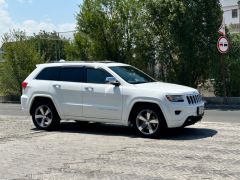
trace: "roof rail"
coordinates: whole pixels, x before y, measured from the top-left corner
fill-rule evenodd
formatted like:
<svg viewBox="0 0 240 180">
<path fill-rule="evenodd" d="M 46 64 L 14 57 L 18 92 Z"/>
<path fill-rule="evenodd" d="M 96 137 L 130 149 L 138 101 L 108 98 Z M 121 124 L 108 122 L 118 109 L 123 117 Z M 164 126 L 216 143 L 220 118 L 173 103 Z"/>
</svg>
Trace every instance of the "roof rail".
<svg viewBox="0 0 240 180">
<path fill-rule="evenodd" d="M 58 61 L 53 61 L 53 63 L 117 63 L 114 61 L 107 61 L 109 60 L 103 61 L 67 61 L 63 59 L 62 59 Z"/>
</svg>

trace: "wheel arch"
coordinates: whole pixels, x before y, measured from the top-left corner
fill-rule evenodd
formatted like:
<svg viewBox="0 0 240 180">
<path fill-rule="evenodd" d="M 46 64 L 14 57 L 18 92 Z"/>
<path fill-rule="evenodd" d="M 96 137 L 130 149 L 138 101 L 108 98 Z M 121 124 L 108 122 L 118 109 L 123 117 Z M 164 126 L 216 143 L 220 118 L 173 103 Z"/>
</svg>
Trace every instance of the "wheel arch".
<svg viewBox="0 0 240 180">
<path fill-rule="evenodd" d="M 55 109 L 57 112 L 59 117 L 61 118 L 61 113 L 58 113 L 61 111 L 59 111 L 57 106 L 56 105 L 56 104 L 51 96 L 45 95 L 36 95 L 32 98 L 29 110 L 30 115 L 32 115 L 33 111 L 33 105 L 37 102 L 46 100 L 44 101 L 48 101 L 52 103 L 55 108 Z"/>
<path fill-rule="evenodd" d="M 167 126 L 168 126 L 167 123 L 166 118 L 159 103 L 152 101 L 135 101 L 132 105 L 130 109 L 130 111 L 128 115 L 128 124 L 131 125 L 133 124 L 133 119 L 134 121 L 133 116 L 135 111 L 139 108 L 146 106 L 153 106 L 157 108 L 161 114 Z"/>
</svg>

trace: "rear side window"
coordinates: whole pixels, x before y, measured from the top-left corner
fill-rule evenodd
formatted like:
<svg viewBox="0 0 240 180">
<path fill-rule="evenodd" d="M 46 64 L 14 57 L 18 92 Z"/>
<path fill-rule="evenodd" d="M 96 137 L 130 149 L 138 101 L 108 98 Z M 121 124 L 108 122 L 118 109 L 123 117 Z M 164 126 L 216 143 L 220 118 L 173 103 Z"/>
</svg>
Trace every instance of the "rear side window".
<svg viewBox="0 0 240 180">
<path fill-rule="evenodd" d="M 101 69 L 87 68 L 86 72 L 87 76 L 87 83 L 91 83 L 104 84 L 106 83 L 106 77 L 112 77 L 112 75 L 107 72 L 106 71 Z"/>
<path fill-rule="evenodd" d="M 84 68 L 82 67 L 65 67 L 67 68 L 62 68 L 60 73 L 60 77 L 59 79 L 60 81 L 75 82 L 83 82 L 84 80 Z"/>
<path fill-rule="evenodd" d="M 60 67 L 48 67 L 44 69 L 37 75 L 38 76 L 34 79 L 41 80 L 52 80 L 52 81 L 56 80 L 56 81 L 58 80 Z"/>
</svg>

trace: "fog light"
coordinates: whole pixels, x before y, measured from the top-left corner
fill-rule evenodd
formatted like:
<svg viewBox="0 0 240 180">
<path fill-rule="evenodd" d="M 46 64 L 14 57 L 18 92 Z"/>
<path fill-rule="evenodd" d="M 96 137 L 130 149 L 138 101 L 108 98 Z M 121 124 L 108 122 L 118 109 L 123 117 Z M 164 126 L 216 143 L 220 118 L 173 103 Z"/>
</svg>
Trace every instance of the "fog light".
<svg viewBox="0 0 240 180">
<path fill-rule="evenodd" d="M 175 115 L 178 115 L 182 112 L 180 110 L 176 110 L 175 113 Z"/>
</svg>

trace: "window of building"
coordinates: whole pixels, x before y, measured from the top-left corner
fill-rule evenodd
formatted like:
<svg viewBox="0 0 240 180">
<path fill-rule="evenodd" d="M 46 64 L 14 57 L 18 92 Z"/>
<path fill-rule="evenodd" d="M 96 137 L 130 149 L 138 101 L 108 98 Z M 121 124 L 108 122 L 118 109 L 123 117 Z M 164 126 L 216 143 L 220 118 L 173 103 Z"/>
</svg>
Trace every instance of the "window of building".
<svg viewBox="0 0 240 180">
<path fill-rule="evenodd" d="M 61 69 L 59 80 L 61 81 L 74 82 L 83 82 L 84 80 L 84 68 L 82 67 L 65 67 Z"/>
<path fill-rule="evenodd" d="M 237 18 L 238 16 L 238 9 L 233 9 L 232 12 L 232 18 Z"/>
</svg>

